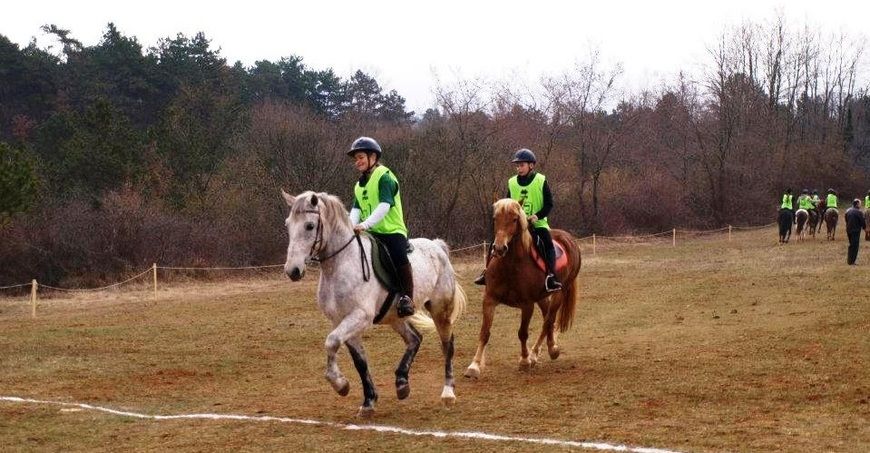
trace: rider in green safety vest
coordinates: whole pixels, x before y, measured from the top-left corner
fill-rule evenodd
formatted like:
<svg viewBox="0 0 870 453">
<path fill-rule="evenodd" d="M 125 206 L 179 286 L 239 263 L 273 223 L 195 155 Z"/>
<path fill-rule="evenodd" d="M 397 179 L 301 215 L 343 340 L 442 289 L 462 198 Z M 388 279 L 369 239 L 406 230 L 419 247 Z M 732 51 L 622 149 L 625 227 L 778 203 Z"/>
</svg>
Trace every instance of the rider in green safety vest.
<svg viewBox="0 0 870 453">
<path fill-rule="evenodd" d="M 793 210 L 793 203 L 792 192 L 790 188 L 787 188 L 782 196 L 782 200 L 780 209 L 787 209 L 791 211 Z"/>
<path fill-rule="evenodd" d="M 354 187 L 354 203 L 350 213 L 350 219 L 357 234 L 365 230 L 386 245 L 401 280 L 403 292 L 395 305 L 399 318 L 414 315 L 414 305 L 412 300 L 414 287 L 412 270 L 408 257 L 408 233 L 403 216 L 401 195 L 397 178 L 388 168 L 380 163 L 382 152 L 380 145 L 373 139 L 368 137 L 360 137 L 353 142 L 347 154 L 353 159 L 354 167 L 362 174 Z"/>
<path fill-rule="evenodd" d="M 817 190 L 813 190 L 811 199 L 814 206 L 817 206 L 820 202 L 821 201 Z"/>
<path fill-rule="evenodd" d="M 547 292 L 559 291 L 562 287 L 555 274 L 555 250 L 547 218 L 553 207 L 553 198 L 546 178 L 543 174 L 533 171 L 537 162 L 536 157 L 532 151 L 524 148 L 517 151 L 511 161 L 516 167 L 517 175 L 509 179 L 507 197 L 520 202 L 528 218 L 535 245 L 540 241 L 543 248 L 543 256 L 547 269 L 544 285 Z M 485 271 L 475 280 L 476 285 L 485 285 Z M 486 257 L 488 266 L 490 253 Z"/>
<path fill-rule="evenodd" d="M 865 209 L 870 209 L 870 190 L 868 190 L 867 194 L 864 199 L 864 203 L 863 206 Z"/>
<path fill-rule="evenodd" d="M 806 210 L 808 213 L 813 207 L 812 199 L 810 198 L 808 189 L 803 189 L 802 193 L 798 199 L 798 203 L 799 209 Z"/>
<path fill-rule="evenodd" d="M 826 203 L 827 209 L 837 209 L 838 201 L 837 197 L 836 192 L 833 188 L 829 188 L 827 192 L 828 194 L 826 199 Z"/>
</svg>

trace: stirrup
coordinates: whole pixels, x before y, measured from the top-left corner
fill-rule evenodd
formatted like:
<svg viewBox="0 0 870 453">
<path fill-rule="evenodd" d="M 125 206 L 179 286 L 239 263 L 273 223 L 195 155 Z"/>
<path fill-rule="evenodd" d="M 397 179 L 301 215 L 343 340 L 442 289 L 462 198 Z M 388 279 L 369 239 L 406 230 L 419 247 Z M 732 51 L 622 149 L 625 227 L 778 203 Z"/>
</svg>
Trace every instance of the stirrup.
<svg viewBox="0 0 870 453">
<path fill-rule="evenodd" d="M 396 307 L 398 317 L 402 318 L 414 315 L 415 310 L 413 303 L 411 299 L 408 295 L 403 295 L 397 300 Z"/>
<path fill-rule="evenodd" d="M 485 274 L 485 270 L 474 280 L 474 284 L 479 285 L 486 285 Z"/>
<path fill-rule="evenodd" d="M 562 289 L 562 284 L 557 280 L 556 280 L 555 276 L 551 274 L 546 277 L 545 282 L 545 290 L 548 292 L 554 292 L 558 291 Z"/>
</svg>

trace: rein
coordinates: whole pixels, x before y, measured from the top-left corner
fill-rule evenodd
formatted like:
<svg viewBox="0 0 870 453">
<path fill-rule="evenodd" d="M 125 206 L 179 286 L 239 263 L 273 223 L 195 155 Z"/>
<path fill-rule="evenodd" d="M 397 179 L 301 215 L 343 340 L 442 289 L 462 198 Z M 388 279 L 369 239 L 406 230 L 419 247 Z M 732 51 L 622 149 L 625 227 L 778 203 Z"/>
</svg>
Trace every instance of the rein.
<svg viewBox="0 0 870 453">
<path fill-rule="evenodd" d="M 303 213 L 316 213 L 318 216 L 318 222 L 314 241 L 312 244 L 307 261 L 312 262 L 322 263 L 334 257 L 344 250 L 356 239 L 360 250 L 361 261 L 361 269 L 364 281 L 368 282 L 371 275 L 371 268 L 369 263 L 359 234 L 355 232 L 353 236 L 339 249 L 325 257 L 319 257 L 323 250 L 323 227 L 321 214 L 321 210 L 304 210 Z"/>
</svg>

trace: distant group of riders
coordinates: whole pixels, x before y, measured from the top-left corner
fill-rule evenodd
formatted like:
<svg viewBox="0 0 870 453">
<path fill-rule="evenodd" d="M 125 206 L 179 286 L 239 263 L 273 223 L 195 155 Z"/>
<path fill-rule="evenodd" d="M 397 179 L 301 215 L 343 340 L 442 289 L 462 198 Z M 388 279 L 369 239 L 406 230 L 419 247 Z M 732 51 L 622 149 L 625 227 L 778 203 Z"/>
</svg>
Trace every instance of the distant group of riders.
<svg viewBox="0 0 870 453">
<path fill-rule="evenodd" d="M 792 225 L 798 225 L 796 230 L 799 239 L 804 239 L 807 233 L 814 237 L 821 228 L 823 220 L 827 228 L 827 239 L 834 240 L 839 213 L 838 206 L 838 195 L 835 189 L 829 187 L 825 199 L 821 199 L 817 190 L 803 189 L 797 200 L 797 211 L 795 205 L 791 188 L 787 188 L 782 196 L 779 212 L 779 237 L 780 243 L 787 243 L 790 237 Z M 848 264 L 854 264 L 856 260 L 861 230 L 866 230 L 865 239 L 870 241 L 870 231 L 867 226 L 870 215 L 870 191 L 868 191 L 863 201 L 857 198 L 852 201 L 844 216 L 846 223 L 846 232 L 850 243 L 847 258 Z"/>
</svg>

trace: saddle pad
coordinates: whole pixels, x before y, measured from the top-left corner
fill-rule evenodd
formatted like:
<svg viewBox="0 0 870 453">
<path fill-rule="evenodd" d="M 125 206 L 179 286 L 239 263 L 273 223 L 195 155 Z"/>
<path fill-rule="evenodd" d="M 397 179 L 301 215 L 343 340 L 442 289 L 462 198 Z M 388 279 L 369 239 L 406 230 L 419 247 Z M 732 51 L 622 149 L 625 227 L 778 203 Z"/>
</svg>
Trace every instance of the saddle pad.
<svg viewBox="0 0 870 453">
<path fill-rule="evenodd" d="M 562 245 L 558 241 L 554 240 L 553 241 L 555 252 L 555 271 L 558 272 L 565 268 L 568 263 L 568 257 Z M 531 248 L 531 257 L 542 271 L 546 272 L 546 265 L 543 259 L 537 251 L 537 247 L 533 245 Z"/>
</svg>

